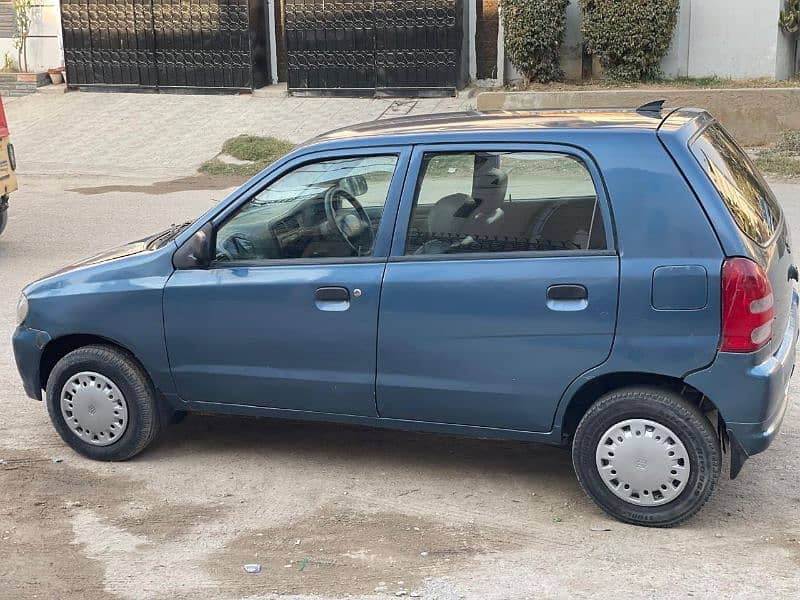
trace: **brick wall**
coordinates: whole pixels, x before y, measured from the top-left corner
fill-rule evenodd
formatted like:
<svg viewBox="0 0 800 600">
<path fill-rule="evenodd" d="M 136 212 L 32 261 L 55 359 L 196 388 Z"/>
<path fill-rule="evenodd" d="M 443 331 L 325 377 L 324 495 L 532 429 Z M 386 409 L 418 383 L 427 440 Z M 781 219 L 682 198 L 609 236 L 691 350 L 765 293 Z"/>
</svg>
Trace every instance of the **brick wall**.
<svg viewBox="0 0 800 600">
<path fill-rule="evenodd" d="M 0 96 L 4 97 L 21 96 L 36 92 L 37 88 L 50 84 L 49 76 L 45 73 L 32 73 L 28 74 L 6 73 L 0 73 Z"/>
<path fill-rule="evenodd" d="M 0 0 L 0 38 L 12 38 L 15 32 L 15 27 L 13 6 L 11 0 Z"/>
</svg>

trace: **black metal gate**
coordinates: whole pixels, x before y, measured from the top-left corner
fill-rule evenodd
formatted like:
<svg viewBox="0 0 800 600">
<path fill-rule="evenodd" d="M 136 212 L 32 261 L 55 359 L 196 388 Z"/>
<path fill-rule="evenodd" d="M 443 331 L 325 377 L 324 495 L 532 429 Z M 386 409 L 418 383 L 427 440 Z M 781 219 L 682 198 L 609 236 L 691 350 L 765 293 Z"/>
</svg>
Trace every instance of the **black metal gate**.
<svg viewBox="0 0 800 600">
<path fill-rule="evenodd" d="M 462 0 L 368 0 L 342 1 L 320 0 L 285 0 L 285 26 L 288 88 L 293 94 L 422 95 L 453 95 L 459 78 L 462 38 Z"/>
<path fill-rule="evenodd" d="M 62 0 L 61 8 L 67 83 L 71 86 L 98 86 L 164 88 L 194 88 L 251 89 L 267 84 L 266 25 L 263 0 L 209 0 Z"/>
</svg>

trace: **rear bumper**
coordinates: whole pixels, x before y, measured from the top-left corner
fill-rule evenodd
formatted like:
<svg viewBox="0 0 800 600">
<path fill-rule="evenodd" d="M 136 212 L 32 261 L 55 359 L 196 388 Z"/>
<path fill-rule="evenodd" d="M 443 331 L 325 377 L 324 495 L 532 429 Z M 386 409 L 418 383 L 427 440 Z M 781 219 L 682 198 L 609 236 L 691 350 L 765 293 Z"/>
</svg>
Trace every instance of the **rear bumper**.
<svg viewBox="0 0 800 600">
<path fill-rule="evenodd" d="M 717 407 L 724 421 L 734 449 L 742 454 L 741 460 L 767 449 L 778 432 L 788 406 L 788 384 L 795 367 L 795 351 L 798 338 L 798 293 L 793 291 L 790 319 L 778 350 L 754 365 L 754 356 L 750 354 L 720 353 L 710 367 L 686 377 L 685 381 L 705 394 Z"/>
<path fill-rule="evenodd" d="M 42 400 L 42 394 L 39 368 L 43 349 L 50 340 L 50 335 L 45 332 L 25 327 L 17 327 L 12 338 L 12 343 L 17 367 L 22 380 L 25 392 L 31 399 Z"/>
</svg>

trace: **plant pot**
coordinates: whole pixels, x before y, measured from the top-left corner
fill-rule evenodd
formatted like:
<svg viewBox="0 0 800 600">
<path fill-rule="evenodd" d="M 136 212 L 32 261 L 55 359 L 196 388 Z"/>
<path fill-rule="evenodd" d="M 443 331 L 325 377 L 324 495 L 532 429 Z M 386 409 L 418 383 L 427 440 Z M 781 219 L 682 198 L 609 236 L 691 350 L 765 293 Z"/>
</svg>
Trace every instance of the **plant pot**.
<svg viewBox="0 0 800 600">
<path fill-rule="evenodd" d="M 63 69 L 59 68 L 57 69 L 49 69 L 48 74 L 52 84 L 57 85 L 61 84 L 64 80 L 63 75 Z"/>
</svg>

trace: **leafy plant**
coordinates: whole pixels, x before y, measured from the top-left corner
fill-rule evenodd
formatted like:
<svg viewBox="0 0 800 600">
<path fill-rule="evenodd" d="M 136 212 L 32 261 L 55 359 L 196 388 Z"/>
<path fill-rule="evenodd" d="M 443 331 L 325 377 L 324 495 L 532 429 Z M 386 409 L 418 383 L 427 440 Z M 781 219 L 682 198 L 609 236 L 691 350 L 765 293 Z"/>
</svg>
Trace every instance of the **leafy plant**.
<svg viewBox="0 0 800 600">
<path fill-rule="evenodd" d="M 627 81 L 654 79 L 660 75 L 659 64 L 669 49 L 677 19 L 680 0 L 580 0 L 583 15 L 582 30 L 585 43 L 589 52 L 598 56 L 609 77 Z"/>
<path fill-rule="evenodd" d="M 4 55 L 3 60 L 2 71 L 5 72 L 14 72 L 14 63 L 10 53 L 6 52 Z"/>
<path fill-rule="evenodd" d="M 33 16 L 33 0 L 13 0 L 16 30 L 14 40 L 14 46 L 18 52 L 18 62 L 23 72 L 28 72 L 27 51 L 27 40 L 30 34 L 30 29 Z"/>
<path fill-rule="evenodd" d="M 783 31 L 789 34 L 794 34 L 800 31 L 800 0 L 786 0 L 784 4 L 784 10 L 781 11 L 779 17 L 779 25 Z"/>
<path fill-rule="evenodd" d="M 506 52 L 512 64 L 522 73 L 526 80 L 544 83 L 560 79 L 564 76 L 559 64 L 559 51 L 565 35 L 566 11 L 570 0 L 501 0 L 505 37 L 504 41 Z"/>
</svg>

